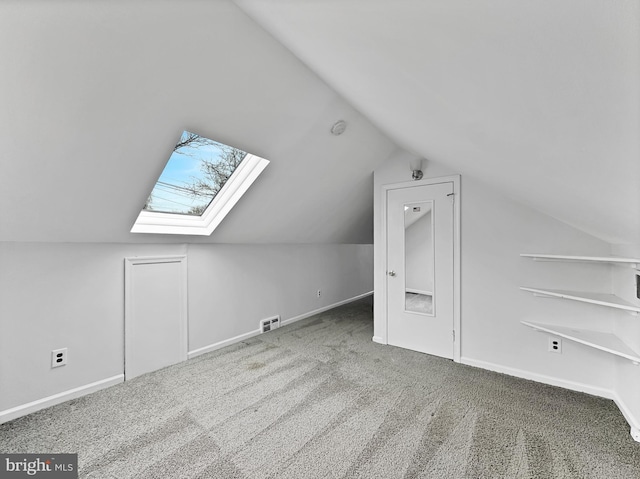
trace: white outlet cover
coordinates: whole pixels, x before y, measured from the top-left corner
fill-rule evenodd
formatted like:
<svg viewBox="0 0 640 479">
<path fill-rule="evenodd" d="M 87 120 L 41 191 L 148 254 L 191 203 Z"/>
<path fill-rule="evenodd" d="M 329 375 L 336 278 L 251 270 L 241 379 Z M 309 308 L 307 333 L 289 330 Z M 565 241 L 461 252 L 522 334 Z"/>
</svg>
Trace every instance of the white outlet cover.
<svg viewBox="0 0 640 479">
<path fill-rule="evenodd" d="M 60 367 L 66 365 L 68 360 L 68 351 L 66 347 L 61 349 L 53 350 L 51 357 L 51 367 L 54 368 Z"/>
<path fill-rule="evenodd" d="M 557 337 L 549 337 L 548 340 L 548 351 L 554 353 L 558 354 L 562 354 L 562 342 L 561 338 Z"/>
</svg>

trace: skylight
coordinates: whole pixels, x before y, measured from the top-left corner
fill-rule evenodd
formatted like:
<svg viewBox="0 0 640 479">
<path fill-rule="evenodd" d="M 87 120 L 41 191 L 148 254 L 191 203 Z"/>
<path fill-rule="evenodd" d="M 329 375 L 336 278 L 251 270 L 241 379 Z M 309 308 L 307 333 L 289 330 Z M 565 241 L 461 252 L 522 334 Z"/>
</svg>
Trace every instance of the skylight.
<svg viewBox="0 0 640 479">
<path fill-rule="evenodd" d="M 185 130 L 176 145 L 163 171 L 150 194 L 131 231 L 137 233 L 208 235 L 215 229 L 268 164 L 267 160 Z"/>
</svg>

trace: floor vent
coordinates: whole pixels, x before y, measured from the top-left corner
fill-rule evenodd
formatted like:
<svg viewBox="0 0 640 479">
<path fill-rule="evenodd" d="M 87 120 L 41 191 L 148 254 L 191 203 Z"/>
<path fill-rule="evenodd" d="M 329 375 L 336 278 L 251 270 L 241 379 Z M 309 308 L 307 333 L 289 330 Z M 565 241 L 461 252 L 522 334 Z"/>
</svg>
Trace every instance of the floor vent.
<svg viewBox="0 0 640 479">
<path fill-rule="evenodd" d="M 260 321 L 260 330 L 262 333 L 267 332 L 271 330 L 276 329 L 280 326 L 280 318 L 279 316 L 275 316 L 270 318 L 264 319 Z"/>
</svg>

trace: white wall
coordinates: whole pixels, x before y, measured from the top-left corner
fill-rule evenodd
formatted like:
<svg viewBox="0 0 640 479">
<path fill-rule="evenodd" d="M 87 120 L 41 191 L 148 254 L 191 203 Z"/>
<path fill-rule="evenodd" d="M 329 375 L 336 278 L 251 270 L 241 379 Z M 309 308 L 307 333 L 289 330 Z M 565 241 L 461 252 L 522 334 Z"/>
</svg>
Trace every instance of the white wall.
<svg viewBox="0 0 640 479">
<path fill-rule="evenodd" d="M 372 245 L 240 245 L 172 245 L 77 243 L 20 243 L 0 242 L 0 409 L 0 421 L 7 410 L 123 374 L 124 298 L 124 258 L 128 256 L 146 256 L 187 254 L 189 271 L 189 349 L 192 350 L 255 331 L 259 320 L 278 313 L 284 320 L 372 291 Z M 68 347 L 68 366 L 50 369 L 51 349 Z M 316 296 L 316 289 L 322 289 L 321 299 Z"/>
<path fill-rule="evenodd" d="M 189 245 L 189 351 L 195 351 L 259 329 L 259 320 L 279 314 L 284 321 L 373 290 L 372 245 Z M 321 297 L 317 298 L 317 290 L 321 290 Z"/>
<path fill-rule="evenodd" d="M 463 362 L 520 376 L 602 395 L 614 387 L 614 360 L 609 355 L 565 341 L 562 355 L 547 353 L 547 336 L 519 324 L 524 319 L 561 324 L 580 324 L 587 327 L 606 328 L 610 325 L 601 319 L 609 314 L 597 308 L 550 299 L 540 299 L 519 290 L 520 286 L 559 288 L 611 292 L 611 277 L 609 269 L 590 265 L 538 263 L 519 257 L 520 253 L 610 254 L 610 246 L 606 243 L 501 195 L 470 176 L 463 176 L 461 182 L 461 353 Z M 410 181 L 409 154 L 401 151 L 374 172 L 374 243 L 384 234 L 380 217 L 383 204 L 380 193 L 381 185 Z M 374 289 L 379 292 L 385 279 L 385 252 L 376 248 L 374 255 Z M 386 339 L 384 312 L 376 300 L 374 310 L 374 336 Z M 458 173 L 433 162 L 425 162 L 425 177 L 437 177 Z"/>
<path fill-rule="evenodd" d="M 186 252 L 185 245 L 135 245 L 48 243 L 1 243 L 0 248 L 0 375 L 0 411 L 123 373 L 124 297 L 124 258 L 128 256 L 182 254 Z M 68 347 L 68 365 L 57 369 L 50 369 L 51 350 Z"/>
</svg>

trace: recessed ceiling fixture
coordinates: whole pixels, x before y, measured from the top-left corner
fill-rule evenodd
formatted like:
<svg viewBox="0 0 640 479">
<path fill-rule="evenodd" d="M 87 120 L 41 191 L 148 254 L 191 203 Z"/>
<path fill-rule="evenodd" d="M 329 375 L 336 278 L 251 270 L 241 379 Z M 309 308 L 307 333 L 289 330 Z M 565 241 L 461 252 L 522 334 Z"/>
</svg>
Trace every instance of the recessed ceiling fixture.
<svg viewBox="0 0 640 479">
<path fill-rule="evenodd" d="M 346 129 L 347 123 L 343 120 L 339 120 L 332 126 L 330 131 L 333 135 L 338 136 L 342 134 Z"/>
</svg>

